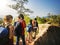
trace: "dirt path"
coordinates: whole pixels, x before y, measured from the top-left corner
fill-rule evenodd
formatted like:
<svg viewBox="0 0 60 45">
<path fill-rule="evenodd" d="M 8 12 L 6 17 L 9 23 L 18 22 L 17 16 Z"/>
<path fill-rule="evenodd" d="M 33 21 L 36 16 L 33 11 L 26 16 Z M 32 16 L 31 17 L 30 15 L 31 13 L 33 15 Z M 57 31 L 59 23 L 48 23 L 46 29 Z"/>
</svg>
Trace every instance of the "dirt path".
<svg viewBox="0 0 60 45">
<path fill-rule="evenodd" d="M 45 33 L 50 25 L 48 24 L 39 24 L 39 32 L 37 36 L 36 35 L 36 39 L 34 39 L 32 43 L 28 43 L 28 41 L 26 41 L 26 45 L 34 45 L 34 42 Z M 22 41 L 20 41 L 20 45 L 22 45 Z"/>
<path fill-rule="evenodd" d="M 28 45 L 34 45 L 34 42 L 45 33 L 50 25 L 48 24 L 40 24 L 39 27 L 39 31 L 38 35 L 37 35 L 35 40 L 31 43 Z"/>
</svg>

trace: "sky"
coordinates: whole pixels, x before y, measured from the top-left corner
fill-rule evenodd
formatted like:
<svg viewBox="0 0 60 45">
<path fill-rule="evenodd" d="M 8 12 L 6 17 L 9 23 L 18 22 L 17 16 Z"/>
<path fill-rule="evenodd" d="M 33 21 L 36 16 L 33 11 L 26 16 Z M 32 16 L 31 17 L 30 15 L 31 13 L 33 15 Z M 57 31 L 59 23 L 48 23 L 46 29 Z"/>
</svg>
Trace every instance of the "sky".
<svg viewBox="0 0 60 45">
<path fill-rule="evenodd" d="M 23 6 L 27 7 L 25 8 L 28 8 L 34 12 L 30 14 L 30 18 L 31 16 L 32 18 L 37 16 L 42 17 L 47 16 L 49 14 L 47 13 L 56 14 L 60 14 L 60 0 L 28 0 L 29 2 Z M 5 0 L 2 1 L 0 0 L 0 7 L 1 5 L 0 10 L 0 15 L 3 15 L 1 16 L 0 17 L 1 17 L 7 14 L 11 14 L 16 17 L 16 15 L 18 15 L 16 11 L 12 9 L 7 6 L 6 6 L 9 2 L 10 4 L 14 2 Z M 2 3 L 3 1 L 3 5 Z"/>
<path fill-rule="evenodd" d="M 56 14 L 60 14 L 60 0 L 29 0 L 28 6 L 26 7 L 28 7 L 35 12 L 32 14 L 34 16 L 32 17 L 37 16 L 41 16 L 39 17 L 47 16 L 49 14 L 47 13 Z"/>
</svg>

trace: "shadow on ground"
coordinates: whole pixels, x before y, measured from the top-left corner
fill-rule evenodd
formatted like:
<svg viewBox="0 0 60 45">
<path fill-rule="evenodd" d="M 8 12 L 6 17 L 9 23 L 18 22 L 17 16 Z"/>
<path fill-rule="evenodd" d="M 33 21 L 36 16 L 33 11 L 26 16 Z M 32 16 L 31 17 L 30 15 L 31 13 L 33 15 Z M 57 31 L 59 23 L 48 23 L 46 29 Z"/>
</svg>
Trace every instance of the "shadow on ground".
<svg viewBox="0 0 60 45">
<path fill-rule="evenodd" d="M 54 26 L 50 26 L 45 34 L 36 41 L 35 41 L 34 45 L 60 45 L 60 27 Z"/>
</svg>

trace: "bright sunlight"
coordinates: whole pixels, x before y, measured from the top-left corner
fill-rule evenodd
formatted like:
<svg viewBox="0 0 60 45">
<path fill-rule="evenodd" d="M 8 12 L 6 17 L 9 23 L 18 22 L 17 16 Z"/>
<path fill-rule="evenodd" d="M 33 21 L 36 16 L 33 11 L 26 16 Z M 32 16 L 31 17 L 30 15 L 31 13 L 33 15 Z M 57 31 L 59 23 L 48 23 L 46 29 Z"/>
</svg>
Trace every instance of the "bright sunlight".
<svg viewBox="0 0 60 45">
<path fill-rule="evenodd" d="M 6 0 L 0 0 L 0 9 L 1 9 L 5 8 L 8 3 L 8 1 Z"/>
</svg>

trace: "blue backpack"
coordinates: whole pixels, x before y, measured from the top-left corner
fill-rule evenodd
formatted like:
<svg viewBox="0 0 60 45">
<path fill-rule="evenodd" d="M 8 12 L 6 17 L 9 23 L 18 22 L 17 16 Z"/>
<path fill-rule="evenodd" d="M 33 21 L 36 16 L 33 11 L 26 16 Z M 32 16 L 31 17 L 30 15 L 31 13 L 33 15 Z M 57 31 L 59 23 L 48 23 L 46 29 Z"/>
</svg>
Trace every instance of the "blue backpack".
<svg viewBox="0 0 60 45">
<path fill-rule="evenodd" d="M 32 29 L 32 25 L 30 23 L 26 28 L 27 32 L 30 32 Z"/>
<path fill-rule="evenodd" d="M 8 35 L 8 31 L 7 28 L 5 28 L 1 26 L 0 27 L 0 38 L 3 38 Z"/>
</svg>

